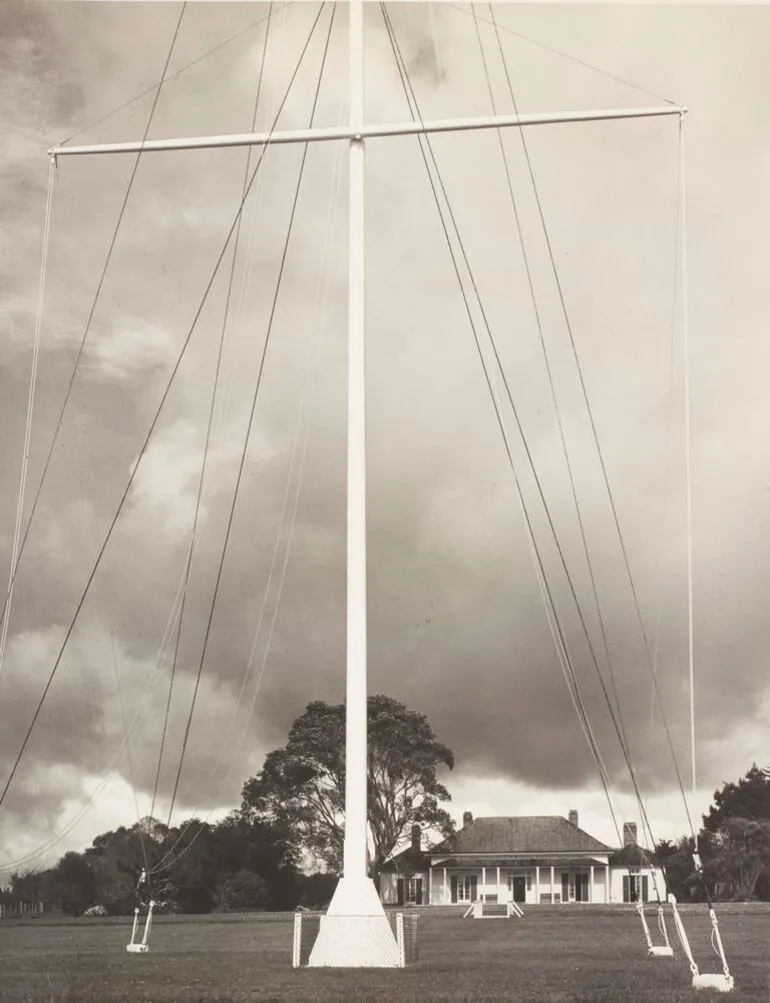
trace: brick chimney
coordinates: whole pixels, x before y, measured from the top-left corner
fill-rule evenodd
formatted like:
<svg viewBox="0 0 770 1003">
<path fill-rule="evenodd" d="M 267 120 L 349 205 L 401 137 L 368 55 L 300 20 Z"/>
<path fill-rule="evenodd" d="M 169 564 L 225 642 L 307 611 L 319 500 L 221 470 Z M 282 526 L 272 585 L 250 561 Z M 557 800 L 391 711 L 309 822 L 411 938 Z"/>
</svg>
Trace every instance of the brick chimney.
<svg viewBox="0 0 770 1003">
<path fill-rule="evenodd" d="M 411 850 L 418 852 L 421 850 L 421 828 L 419 824 L 413 824 L 411 831 Z"/>
<path fill-rule="evenodd" d="M 471 811 L 467 811 L 463 813 L 463 828 L 469 827 L 473 821 L 473 815 Z"/>
<path fill-rule="evenodd" d="M 624 847 L 629 846 L 635 846 L 637 843 L 637 824 L 634 822 L 624 822 L 623 827 L 623 839 Z"/>
<path fill-rule="evenodd" d="M 578 811 L 573 809 L 574 810 L 569 810 L 568 814 L 568 818 L 569 822 L 577 828 L 578 826 Z"/>
</svg>

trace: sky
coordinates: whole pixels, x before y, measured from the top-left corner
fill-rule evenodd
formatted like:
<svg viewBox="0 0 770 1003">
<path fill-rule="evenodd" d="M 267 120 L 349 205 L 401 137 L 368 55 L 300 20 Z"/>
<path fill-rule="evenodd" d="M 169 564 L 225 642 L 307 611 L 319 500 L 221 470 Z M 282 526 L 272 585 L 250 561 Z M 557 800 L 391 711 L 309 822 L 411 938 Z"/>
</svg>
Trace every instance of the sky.
<svg viewBox="0 0 770 1003">
<path fill-rule="evenodd" d="M 457 759 L 447 779 L 454 814 L 579 814 L 582 828 L 616 843 L 609 807 L 565 682 L 544 610 L 516 487 L 473 335 L 490 367 L 494 352 L 473 287 L 502 364 L 515 414 L 498 371 L 493 378 L 516 471 L 620 821 L 639 819 L 628 770 L 526 456 L 530 451 L 606 686 L 610 679 L 559 428 L 560 421 L 585 531 L 627 744 L 655 837 L 675 838 L 689 832 L 677 769 L 696 824 L 719 784 L 736 779 L 767 753 L 770 698 L 766 668 L 769 508 L 766 306 L 769 138 L 761 111 L 770 80 L 765 55 L 770 9 L 763 5 L 497 4 L 498 40 L 487 5 L 419 4 L 390 4 L 393 26 L 424 118 L 475 116 L 519 112 L 685 105 L 683 145 L 677 117 L 529 128 L 500 138 L 493 132 L 435 137 L 431 143 L 469 266 L 459 284 L 416 138 L 368 140 L 366 265 L 369 687 L 422 712 Z M 52 190 L 46 278 L 23 517 L 26 526 L 82 339 L 88 333 L 16 577 L 0 674 L 0 758 L 8 775 L 53 668 L 53 681 L 0 811 L 0 866 L 42 864 L 150 811 L 165 821 L 184 746 L 174 818 L 223 814 L 310 700 L 342 701 L 345 681 L 346 259 L 346 147 L 313 144 L 301 173 L 302 147 L 272 147 L 264 157 L 245 205 L 234 267 L 231 246 L 215 270 L 257 154 L 238 149 L 58 159 Z M 0 579 L 10 574 L 34 347 L 51 144 L 140 140 L 151 114 L 150 138 L 245 131 L 270 129 L 319 8 L 315 3 L 268 4 L 190 2 L 181 20 L 157 106 L 152 103 L 181 11 L 179 3 L 11 2 L 0 8 L 0 457 Z M 378 5 L 366 4 L 366 115 L 371 122 L 411 119 Z M 690 342 L 696 789 L 691 786 L 685 465 L 685 328 Z M 314 123 L 346 121 L 346 11 L 334 17 Z M 307 128 L 330 21 L 324 10 L 280 116 L 278 128 Z M 204 453 L 205 473 L 165 740 L 174 619 L 190 546 Z M 581 386 L 582 374 L 659 686 L 657 696 Z M 211 624 L 207 626 L 259 372 L 253 421 Z M 193 332 L 148 445 L 142 445 L 189 332 Z M 131 476 L 133 480 L 89 589 L 83 593 Z"/>
</svg>

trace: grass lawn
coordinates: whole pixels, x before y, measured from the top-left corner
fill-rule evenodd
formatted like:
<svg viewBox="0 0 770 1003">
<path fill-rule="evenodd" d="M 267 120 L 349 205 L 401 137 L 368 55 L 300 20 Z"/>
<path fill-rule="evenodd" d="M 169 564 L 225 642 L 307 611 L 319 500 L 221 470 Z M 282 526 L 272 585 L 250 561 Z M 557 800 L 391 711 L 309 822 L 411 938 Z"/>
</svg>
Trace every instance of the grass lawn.
<svg viewBox="0 0 770 1003">
<path fill-rule="evenodd" d="M 292 916 L 160 917 L 153 928 L 149 955 L 128 955 L 124 949 L 130 934 L 130 920 L 0 921 L 0 1002 L 5 1003 L 201 1003 L 205 1001 L 287 1001 L 435 1003 L 442 1001 L 540 1001 L 548 1003 L 666 1003 L 694 999 L 689 969 L 677 943 L 674 959 L 648 959 L 637 913 L 620 908 L 529 907 L 523 920 L 480 921 L 421 910 L 419 922 L 419 960 L 407 969 L 372 972 L 291 968 Z M 770 998 L 770 910 L 748 909 L 720 912 L 720 929 L 737 987 L 731 997 L 739 1003 L 767 1003 Z M 718 962 L 709 945 L 709 923 L 704 909 L 683 913 L 696 959 L 705 971 L 718 971 Z M 697 1000 L 731 998 L 702 990 Z"/>
</svg>

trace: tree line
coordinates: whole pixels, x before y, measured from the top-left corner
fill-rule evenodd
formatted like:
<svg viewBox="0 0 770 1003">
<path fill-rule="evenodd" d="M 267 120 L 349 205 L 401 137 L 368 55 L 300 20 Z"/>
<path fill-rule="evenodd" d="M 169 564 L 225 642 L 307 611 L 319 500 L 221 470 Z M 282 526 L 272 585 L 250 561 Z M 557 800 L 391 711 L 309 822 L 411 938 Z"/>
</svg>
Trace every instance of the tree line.
<svg viewBox="0 0 770 1003">
<path fill-rule="evenodd" d="M 41 902 L 76 916 L 94 908 L 109 914 L 130 914 L 141 898 L 152 897 L 160 911 L 192 913 L 324 907 L 330 899 L 342 866 L 345 789 L 345 707 L 315 701 L 295 721 L 284 746 L 267 754 L 261 770 L 243 784 L 241 806 L 216 824 L 193 818 L 171 828 L 150 817 L 97 836 L 84 852 L 66 852 L 51 869 L 14 872 L 8 887 L 0 892 L 0 903 Z M 426 717 L 385 695 L 368 698 L 368 811 L 370 842 L 370 874 L 377 884 L 383 864 L 410 841 L 415 825 L 431 840 L 450 839 L 456 829 L 445 807 L 452 798 L 439 778 L 439 770 L 455 766 L 452 751 L 438 741 Z M 770 899 L 770 770 L 753 765 L 744 777 L 717 790 L 697 838 L 703 871 L 695 869 L 693 836 L 656 843 L 655 850 L 666 876 L 667 888 L 681 900 Z M 140 894 L 138 886 L 143 870 L 149 877 Z"/>
<path fill-rule="evenodd" d="M 43 902 L 71 915 L 80 915 L 94 906 L 109 914 L 131 914 L 139 901 L 138 884 L 143 871 L 149 876 L 140 894 L 154 899 L 160 912 L 206 913 L 215 910 L 291 909 L 313 893 L 313 884 L 304 880 L 290 845 L 278 829 L 250 819 L 237 810 L 215 825 L 193 818 L 171 828 L 151 818 L 97 836 L 84 852 L 66 852 L 53 868 L 12 874 L 5 901 Z"/>
</svg>

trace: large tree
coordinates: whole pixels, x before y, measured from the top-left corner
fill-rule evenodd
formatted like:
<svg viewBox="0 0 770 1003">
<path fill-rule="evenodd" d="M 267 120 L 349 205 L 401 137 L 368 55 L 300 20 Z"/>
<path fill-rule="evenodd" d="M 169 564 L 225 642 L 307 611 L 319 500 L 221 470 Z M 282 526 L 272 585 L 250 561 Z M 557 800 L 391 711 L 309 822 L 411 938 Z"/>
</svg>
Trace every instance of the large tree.
<svg viewBox="0 0 770 1003">
<path fill-rule="evenodd" d="M 341 868 L 344 830 L 345 766 L 345 706 L 312 701 L 291 728 L 286 746 L 269 753 L 259 774 L 246 782 L 242 792 L 242 813 L 277 824 L 293 834 L 296 847 L 336 870 Z M 386 696 L 376 695 L 368 698 L 368 814 L 372 876 L 376 878 L 387 858 L 408 838 L 415 824 L 446 837 L 454 831 L 453 821 L 442 806 L 452 798 L 438 778 L 439 767 L 454 768 L 454 754 L 437 739 L 425 716 Z"/>
<path fill-rule="evenodd" d="M 56 896 L 64 913 L 77 916 L 94 903 L 94 876 L 88 860 L 83 855 L 69 850 L 59 861 L 53 871 L 53 885 L 56 891 Z"/>
<path fill-rule="evenodd" d="M 715 888 L 720 898 L 744 901 L 749 901 L 756 897 L 766 898 L 770 887 L 770 820 L 733 817 L 725 820 L 718 833 L 712 838 L 704 868 L 706 878 L 710 885 Z"/>
<path fill-rule="evenodd" d="M 714 794 L 714 801 L 703 821 L 701 840 L 706 849 L 704 855 L 704 872 L 709 883 L 721 897 L 748 900 L 755 897 L 770 899 L 770 770 L 761 768 L 756 763 L 736 782 L 724 783 Z"/>
<path fill-rule="evenodd" d="M 152 819 L 145 818 L 129 827 L 121 826 L 116 830 L 103 833 L 95 837 L 90 847 L 86 849 L 84 855 L 90 866 L 94 879 L 94 899 L 89 905 L 100 904 L 112 914 L 131 914 L 137 902 L 136 883 L 143 868 L 152 869 L 160 857 L 162 844 L 167 835 L 166 827 Z M 161 905 L 165 905 L 165 897 L 153 881 L 152 895 Z"/>
<path fill-rule="evenodd" d="M 727 782 L 714 792 L 713 802 L 703 820 L 703 825 L 698 836 L 698 847 L 703 866 L 702 876 L 697 873 L 693 858 L 694 842 L 691 837 L 682 838 L 675 846 L 665 841 L 656 847 L 665 864 L 668 888 L 680 898 L 704 899 L 706 890 L 712 898 L 749 900 L 754 897 L 770 901 L 770 770 L 753 765 L 737 782 Z"/>
<path fill-rule="evenodd" d="M 714 801 L 703 821 L 705 830 L 716 835 L 727 821 L 734 818 L 739 818 L 755 820 L 770 819 L 770 770 L 759 768 L 756 763 L 736 783 L 725 783 L 714 794 Z"/>
</svg>

